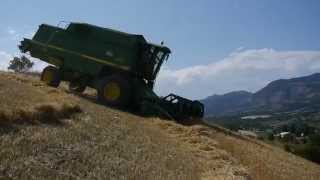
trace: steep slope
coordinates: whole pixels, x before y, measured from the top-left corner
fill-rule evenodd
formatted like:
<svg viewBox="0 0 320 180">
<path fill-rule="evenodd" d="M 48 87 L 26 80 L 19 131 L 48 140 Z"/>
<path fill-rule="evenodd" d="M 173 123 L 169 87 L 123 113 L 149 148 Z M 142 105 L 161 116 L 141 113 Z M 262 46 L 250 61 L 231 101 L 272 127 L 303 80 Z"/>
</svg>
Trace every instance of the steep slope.
<svg viewBox="0 0 320 180">
<path fill-rule="evenodd" d="M 145 179 L 313 179 L 317 179 L 320 175 L 320 166 L 258 141 L 246 138 L 216 126 L 210 127 L 203 125 L 185 126 L 156 118 L 144 118 L 94 103 L 94 91 L 88 91 L 82 96 L 70 94 L 63 85 L 60 89 L 54 89 L 46 86 L 33 77 L 26 77 L 19 75 L 0 73 L 0 178 L 9 179 Z"/>
<path fill-rule="evenodd" d="M 70 179 L 180 179 L 200 179 L 206 177 L 213 179 L 205 173 L 211 170 L 217 173 L 222 173 L 219 178 L 231 177 L 245 180 L 246 171 L 235 159 L 228 155 L 226 151 L 217 149 L 212 145 L 216 144 L 214 140 L 205 141 L 201 147 L 192 146 L 176 138 L 170 138 L 170 135 L 156 125 L 149 123 L 149 119 L 145 119 L 131 114 L 113 109 L 94 103 L 94 93 L 89 91 L 81 97 L 68 93 L 64 87 L 57 89 L 48 87 L 33 78 L 1 73 L 0 78 L 0 147 L 0 177 L 18 179 L 24 178 L 31 179 L 55 179 L 59 178 Z M 212 157 L 220 161 L 207 161 Z M 206 149 L 201 149 L 203 145 Z"/>
<path fill-rule="evenodd" d="M 301 109 L 319 109 L 320 105 L 320 73 L 319 73 L 303 77 L 288 79 L 282 79 L 273 81 L 263 88 L 255 93 L 252 94 L 248 92 L 242 91 L 237 91 L 229 93 L 222 95 L 214 95 L 202 100 L 206 107 L 206 116 L 227 116 L 234 115 L 242 113 L 261 113 L 270 112 L 291 111 Z"/>
</svg>

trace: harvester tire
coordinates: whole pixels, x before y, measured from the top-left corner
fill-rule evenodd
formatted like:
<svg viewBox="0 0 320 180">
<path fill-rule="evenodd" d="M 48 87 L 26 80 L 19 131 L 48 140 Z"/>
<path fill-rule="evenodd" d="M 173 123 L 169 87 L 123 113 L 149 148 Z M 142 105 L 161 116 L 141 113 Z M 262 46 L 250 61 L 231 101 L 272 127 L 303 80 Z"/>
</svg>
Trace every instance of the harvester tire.
<svg viewBox="0 0 320 180">
<path fill-rule="evenodd" d="M 98 101 L 103 104 L 107 105 L 121 108 L 126 107 L 129 105 L 131 98 L 131 88 L 130 84 L 128 80 L 120 76 L 114 75 L 103 78 L 99 82 L 98 89 Z"/>
<path fill-rule="evenodd" d="M 85 91 L 86 87 L 85 85 L 81 84 L 81 82 L 69 82 L 69 87 L 68 85 L 69 91 L 70 91 L 74 93 L 81 93 Z"/>
<path fill-rule="evenodd" d="M 59 70 L 55 67 L 51 66 L 47 66 L 42 72 L 41 77 L 41 81 L 43 81 L 48 85 L 54 87 L 58 87 L 61 81 L 60 74 Z"/>
</svg>

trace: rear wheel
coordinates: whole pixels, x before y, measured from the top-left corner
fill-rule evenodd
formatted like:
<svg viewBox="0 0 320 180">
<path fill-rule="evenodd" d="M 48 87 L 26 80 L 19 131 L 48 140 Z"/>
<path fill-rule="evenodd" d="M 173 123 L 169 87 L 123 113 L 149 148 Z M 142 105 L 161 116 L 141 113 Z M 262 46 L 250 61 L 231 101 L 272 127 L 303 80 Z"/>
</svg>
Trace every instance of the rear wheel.
<svg viewBox="0 0 320 180">
<path fill-rule="evenodd" d="M 119 107 L 125 107 L 129 105 L 131 98 L 131 87 L 128 80 L 120 76 L 116 76 L 114 75 L 102 79 L 99 84 L 98 91 L 98 100 L 102 103 L 108 105 Z"/>
<path fill-rule="evenodd" d="M 51 66 L 47 66 L 43 71 L 41 75 L 41 81 L 43 81 L 48 85 L 54 87 L 58 87 L 60 83 L 61 79 L 60 80 L 60 75 L 59 70 L 55 67 Z"/>
</svg>

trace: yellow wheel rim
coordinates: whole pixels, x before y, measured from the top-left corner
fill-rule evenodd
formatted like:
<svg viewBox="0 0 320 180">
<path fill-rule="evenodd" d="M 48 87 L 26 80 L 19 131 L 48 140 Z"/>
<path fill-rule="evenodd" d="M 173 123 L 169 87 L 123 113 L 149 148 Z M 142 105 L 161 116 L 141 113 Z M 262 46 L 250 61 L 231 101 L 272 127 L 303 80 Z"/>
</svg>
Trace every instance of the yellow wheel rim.
<svg viewBox="0 0 320 180">
<path fill-rule="evenodd" d="M 113 101 L 117 100 L 120 96 L 121 92 L 120 94 L 120 87 L 117 83 L 113 82 L 111 82 L 107 84 L 104 89 L 104 96 L 107 100 L 112 101 Z"/>
<path fill-rule="evenodd" d="M 47 83 L 49 83 L 53 81 L 54 77 L 54 73 L 51 71 L 45 71 L 43 75 L 43 79 L 42 80 Z"/>
</svg>

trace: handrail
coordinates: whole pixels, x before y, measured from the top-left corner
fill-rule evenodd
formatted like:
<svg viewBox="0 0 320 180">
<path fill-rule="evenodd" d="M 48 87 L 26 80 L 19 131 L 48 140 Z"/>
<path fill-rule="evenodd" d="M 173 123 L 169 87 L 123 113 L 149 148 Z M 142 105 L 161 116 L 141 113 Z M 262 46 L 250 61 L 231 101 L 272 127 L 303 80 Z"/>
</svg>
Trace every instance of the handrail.
<svg viewBox="0 0 320 180">
<path fill-rule="evenodd" d="M 71 22 L 69 21 L 59 21 L 59 24 L 58 22 L 57 27 L 59 27 L 65 29 L 69 26 Z M 61 24 L 65 23 L 63 24 L 65 24 L 64 27 L 60 27 Z"/>
</svg>

